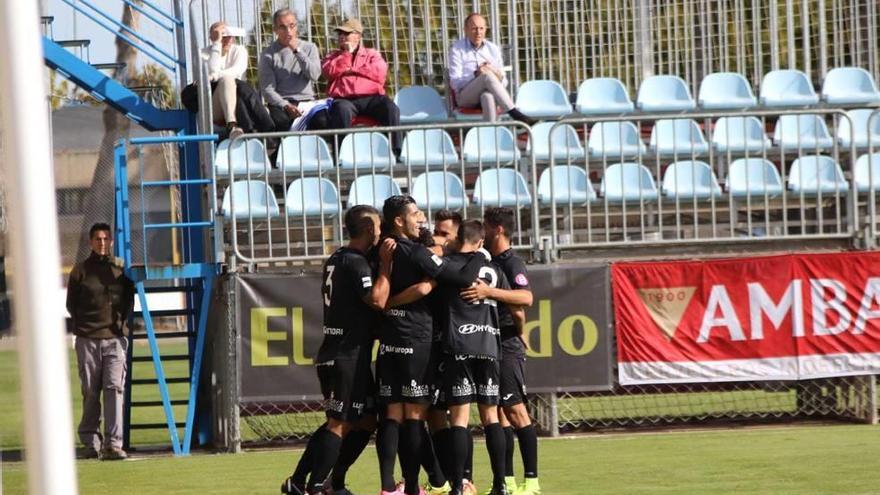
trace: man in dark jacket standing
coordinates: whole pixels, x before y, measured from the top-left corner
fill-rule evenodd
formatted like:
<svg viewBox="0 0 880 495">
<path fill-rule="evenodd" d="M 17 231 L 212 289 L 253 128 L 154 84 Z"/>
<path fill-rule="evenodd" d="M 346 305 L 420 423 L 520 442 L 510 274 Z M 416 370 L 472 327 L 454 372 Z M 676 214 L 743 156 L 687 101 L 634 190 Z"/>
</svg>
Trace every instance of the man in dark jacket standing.
<svg viewBox="0 0 880 495">
<path fill-rule="evenodd" d="M 112 237 L 110 225 L 96 222 L 90 229 L 90 242 L 91 252 L 87 259 L 76 265 L 71 272 L 68 283 L 66 306 L 72 318 L 83 404 L 82 417 L 78 427 L 78 435 L 86 450 L 86 457 L 114 460 L 124 459 L 128 456 L 122 448 L 123 434 L 123 408 L 126 367 L 127 337 L 126 322 L 133 307 L 134 285 L 123 273 L 122 264 L 112 257 Z M 99 432 L 101 413 L 100 393 L 104 393 L 104 435 Z"/>
</svg>

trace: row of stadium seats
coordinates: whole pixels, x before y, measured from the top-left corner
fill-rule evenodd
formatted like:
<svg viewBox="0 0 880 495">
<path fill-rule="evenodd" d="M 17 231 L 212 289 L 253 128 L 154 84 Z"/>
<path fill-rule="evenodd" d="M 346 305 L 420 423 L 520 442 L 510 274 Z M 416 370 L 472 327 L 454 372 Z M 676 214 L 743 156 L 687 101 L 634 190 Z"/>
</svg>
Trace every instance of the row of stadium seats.
<svg viewBox="0 0 880 495">
<path fill-rule="evenodd" d="M 739 73 L 728 72 L 708 74 L 700 83 L 697 101 L 693 99 L 685 81 L 675 75 L 659 75 L 646 78 L 639 87 L 635 104 L 631 99 L 626 87 L 615 78 L 595 78 L 586 80 L 579 86 L 574 107 L 569 102 L 569 96 L 559 83 L 549 80 L 527 81 L 519 87 L 516 97 L 516 107 L 530 117 L 544 120 L 562 118 L 575 112 L 586 115 L 625 114 L 635 111 L 652 112 L 686 111 L 696 109 L 740 109 L 758 106 L 772 107 L 807 106 L 819 104 L 820 98 L 806 74 L 797 70 L 776 70 L 767 73 L 761 82 L 759 97 L 755 96 L 748 81 Z M 828 72 L 822 84 L 820 100 L 833 105 L 867 105 L 880 104 L 880 92 L 870 73 L 858 67 L 839 67 Z M 449 117 L 446 105 L 434 88 L 423 86 L 403 87 L 395 96 L 395 101 L 400 109 L 401 123 L 408 124 L 446 121 Z M 456 119 L 481 118 L 479 114 L 454 113 Z"/>
<path fill-rule="evenodd" d="M 861 150 L 871 145 L 880 147 L 880 116 L 874 118 L 869 132 L 868 123 L 872 109 L 860 109 L 849 111 L 850 119 L 840 119 L 835 140 L 822 117 L 815 115 L 782 115 L 775 127 L 772 142 L 765 133 L 763 124 L 757 117 L 721 117 L 716 122 L 709 142 L 696 121 L 688 119 L 659 119 L 653 127 L 648 147 L 641 139 L 639 130 L 633 122 L 603 122 L 593 126 L 584 150 L 575 128 L 569 125 L 559 125 L 551 137 L 553 122 L 541 122 L 532 128 L 535 159 L 542 161 L 558 160 L 583 160 L 588 153 L 591 158 L 617 158 L 644 155 L 650 152 L 659 155 L 704 155 L 713 147 L 717 152 L 746 153 L 759 153 L 776 145 L 788 150 L 826 150 L 838 145 L 848 149 L 852 143 Z M 399 161 L 408 166 L 418 168 L 450 166 L 459 162 L 459 155 L 450 134 L 441 129 L 407 131 Z M 464 137 L 462 153 L 465 164 L 508 164 L 520 160 L 520 151 L 512 132 L 504 127 L 480 127 L 470 129 Z M 343 169 L 364 169 L 387 170 L 397 162 L 386 135 L 372 132 L 348 134 L 343 138 L 338 156 L 338 165 Z M 335 164 L 329 147 L 324 139 L 311 135 L 286 137 L 282 140 L 274 166 L 289 172 L 314 172 L 333 168 Z M 233 175 L 258 174 L 271 169 L 267 152 L 260 140 L 239 141 L 232 150 L 229 141 L 221 142 L 216 151 L 215 164 L 217 175 L 228 175 L 231 163 Z"/>
<path fill-rule="evenodd" d="M 574 205 L 580 206 L 604 198 L 609 202 L 657 201 L 661 195 L 670 200 L 702 200 L 721 197 L 724 193 L 712 168 L 706 162 L 687 160 L 673 163 L 667 167 L 659 191 L 649 168 L 639 163 L 619 163 L 608 166 L 601 180 L 598 196 L 583 167 L 561 165 L 549 167 L 542 172 L 538 182 L 538 200 L 541 205 L 551 205 L 555 197 L 557 206 Z M 845 196 L 850 187 L 839 164 L 830 157 L 815 155 L 801 157 L 794 161 L 787 175 L 789 191 L 797 195 Z M 727 193 L 734 198 L 772 198 L 782 194 L 784 187 L 780 174 L 773 162 L 760 158 L 740 158 L 731 163 L 725 184 Z M 532 198 L 526 179 L 516 170 L 508 168 L 494 168 L 482 171 L 473 186 L 472 201 L 477 206 L 502 206 L 521 207 L 531 205 Z M 287 189 L 285 206 L 288 216 L 334 216 L 340 213 L 340 196 L 335 184 L 326 178 L 306 177 L 294 180 Z M 449 171 L 429 171 L 414 178 L 410 192 L 420 208 L 434 210 L 441 208 L 459 210 L 468 206 L 468 197 L 462 179 Z M 222 204 L 222 215 L 229 216 L 234 212 L 236 219 L 278 217 L 280 210 L 269 183 L 257 180 L 240 180 L 232 183 L 225 191 Z M 369 204 L 380 208 L 387 197 L 402 193 L 399 184 L 389 175 L 363 175 L 356 178 L 349 189 L 348 205 Z M 880 153 L 858 157 L 852 176 L 859 192 L 880 191 Z"/>
</svg>

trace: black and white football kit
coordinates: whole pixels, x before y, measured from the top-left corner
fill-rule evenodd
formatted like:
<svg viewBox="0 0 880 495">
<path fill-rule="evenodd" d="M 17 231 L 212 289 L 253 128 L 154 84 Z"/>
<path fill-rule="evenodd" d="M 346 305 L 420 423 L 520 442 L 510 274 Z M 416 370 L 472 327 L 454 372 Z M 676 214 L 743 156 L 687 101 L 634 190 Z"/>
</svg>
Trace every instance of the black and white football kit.
<svg viewBox="0 0 880 495">
<path fill-rule="evenodd" d="M 365 414 L 374 412 L 374 385 L 371 367 L 371 358 L 373 337 L 371 330 L 378 316 L 377 312 L 363 301 L 373 289 L 373 271 L 364 253 L 344 246 L 334 252 L 324 265 L 322 293 L 324 306 L 323 330 L 324 338 L 316 359 L 316 366 L 328 416 L 341 421 L 355 422 Z"/>
<path fill-rule="evenodd" d="M 500 406 L 511 406 L 526 402 L 525 370 L 524 372 L 526 355 L 524 346 L 519 337 L 519 330 L 509 309 L 506 305 L 500 304 L 498 309 L 501 332 L 500 393 Z M 492 258 L 492 262 L 505 276 L 512 290 L 529 289 L 528 275 L 525 263 L 514 253 L 513 249 L 509 249 Z"/>
<path fill-rule="evenodd" d="M 497 405 L 499 397 L 500 328 L 496 301 L 490 299 L 469 303 L 460 296 L 461 287 L 442 283 L 435 290 L 443 303 L 444 311 L 438 316 L 442 323 L 444 354 L 442 384 L 437 401 L 451 405 L 460 405 L 475 402 L 480 404 Z M 480 261 L 479 277 L 491 287 L 510 288 L 505 276 L 480 253 L 455 253 L 444 258 L 451 267 L 461 266 L 475 259 Z"/>
<path fill-rule="evenodd" d="M 379 354 L 377 363 L 378 397 L 384 403 L 429 403 L 431 399 L 431 387 L 435 365 L 431 361 L 432 340 L 434 331 L 432 309 L 429 298 L 422 298 L 414 302 L 386 310 L 381 322 Z M 436 279 L 440 283 L 448 283 L 463 287 L 467 286 L 476 279 L 480 265 L 479 260 L 461 266 L 449 267 L 443 258 L 435 255 L 422 245 L 407 238 L 395 238 L 397 245 L 393 255 L 393 264 L 390 283 L 390 295 L 394 296 L 426 278 Z"/>
</svg>

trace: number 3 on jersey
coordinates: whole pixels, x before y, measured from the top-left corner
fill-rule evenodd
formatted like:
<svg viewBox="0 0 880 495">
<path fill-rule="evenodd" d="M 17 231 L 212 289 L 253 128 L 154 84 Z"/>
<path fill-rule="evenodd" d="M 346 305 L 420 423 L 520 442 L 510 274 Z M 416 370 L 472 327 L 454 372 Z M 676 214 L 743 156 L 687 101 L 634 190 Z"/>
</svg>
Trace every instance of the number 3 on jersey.
<svg viewBox="0 0 880 495">
<path fill-rule="evenodd" d="M 332 277 L 335 267 L 334 265 L 326 265 L 326 275 L 325 282 L 323 288 L 323 292 L 324 306 L 329 307 L 331 303 L 333 288 L 333 284 Z"/>
</svg>

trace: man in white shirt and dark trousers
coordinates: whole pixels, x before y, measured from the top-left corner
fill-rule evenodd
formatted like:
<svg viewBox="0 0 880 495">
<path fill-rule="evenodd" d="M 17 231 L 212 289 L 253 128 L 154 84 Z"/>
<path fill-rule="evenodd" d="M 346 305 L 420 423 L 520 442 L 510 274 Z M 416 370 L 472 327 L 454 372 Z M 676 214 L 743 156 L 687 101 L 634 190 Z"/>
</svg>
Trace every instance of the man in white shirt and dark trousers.
<svg viewBox="0 0 880 495">
<path fill-rule="evenodd" d="M 499 47 L 485 38 L 487 26 L 486 19 L 478 13 L 472 13 L 465 20 L 466 37 L 460 39 L 454 43 L 450 49 L 448 70 L 451 89 L 454 93 L 457 105 L 463 108 L 481 107 L 485 120 L 494 122 L 497 118 L 497 106 L 514 119 L 532 125 L 535 121 L 518 110 L 506 87 L 508 83 L 503 70 L 503 60 Z"/>
</svg>

